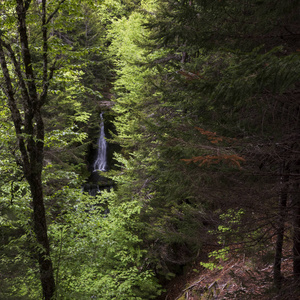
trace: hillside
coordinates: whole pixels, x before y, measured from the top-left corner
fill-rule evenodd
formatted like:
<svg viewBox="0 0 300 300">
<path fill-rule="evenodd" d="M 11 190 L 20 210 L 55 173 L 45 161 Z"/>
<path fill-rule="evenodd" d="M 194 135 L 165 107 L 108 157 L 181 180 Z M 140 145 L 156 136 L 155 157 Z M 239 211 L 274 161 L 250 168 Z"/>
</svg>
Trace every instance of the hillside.
<svg viewBox="0 0 300 300">
<path fill-rule="evenodd" d="M 274 287 L 273 282 L 273 265 L 272 261 L 267 262 L 270 258 L 264 257 L 261 252 L 252 256 L 248 256 L 241 254 L 230 254 L 225 261 L 219 261 L 217 265 L 219 268 L 212 270 L 201 267 L 199 261 L 195 262 L 186 268 L 185 274 L 177 277 L 172 280 L 165 286 L 166 292 L 157 299 L 160 300 L 185 300 L 232 299 L 282 300 L 295 300 L 300 299 L 300 290 L 291 277 L 292 271 L 292 259 L 291 254 L 286 251 L 282 263 L 282 274 L 284 278 L 284 283 L 282 289 L 279 294 Z"/>
</svg>

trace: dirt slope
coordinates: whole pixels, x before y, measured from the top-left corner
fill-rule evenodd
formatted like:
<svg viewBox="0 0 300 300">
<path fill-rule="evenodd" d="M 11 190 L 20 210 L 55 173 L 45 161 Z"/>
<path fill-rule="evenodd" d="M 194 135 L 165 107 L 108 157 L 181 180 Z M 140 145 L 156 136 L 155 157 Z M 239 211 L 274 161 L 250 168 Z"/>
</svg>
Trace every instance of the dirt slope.
<svg viewBox="0 0 300 300">
<path fill-rule="evenodd" d="M 272 280 L 273 272 L 273 266 L 272 262 L 266 263 L 259 253 L 251 257 L 240 254 L 233 254 L 225 261 L 219 261 L 218 266 L 223 269 L 213 269 L 215 270 L 204 269 L 200 264 L 200 262 L 196 262 L 188 268 L 184 275 L 179 276 L 170 281 L 166 286 L 166 292 L 157 300 L 193 300 L 216 299 L 243 299 L 280 300 L 300 300 L 299 283 L 294 283 L 291 276 L 292 272 L 292 259 L 290 253 L 285 253 L 285 257 L 282 261 L 282 273 L 284 277 L 282 290 L 279 292 L 274 289 Z"/>
</svg>

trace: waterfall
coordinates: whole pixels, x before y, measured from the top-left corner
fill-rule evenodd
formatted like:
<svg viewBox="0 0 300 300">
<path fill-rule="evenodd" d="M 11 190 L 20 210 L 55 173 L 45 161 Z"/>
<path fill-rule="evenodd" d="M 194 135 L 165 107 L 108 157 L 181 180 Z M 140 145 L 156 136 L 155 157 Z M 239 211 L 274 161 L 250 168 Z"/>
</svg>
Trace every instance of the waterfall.
<svg viewBox="0 0 300 300">
<path fill-rule="evenodd" d="M 103 117 L 103 113 L 101 113 L 100 116 L 100 121 L 101 119 L 100 126 L 100 133 L 97 144 L 98 146 L 97 152 L 97 156 L 95 161 L 93 165 L 93 172 L 100 171 L 107 171 L 107 143 L 105 137 L 104 122 Z"/>
</svg>

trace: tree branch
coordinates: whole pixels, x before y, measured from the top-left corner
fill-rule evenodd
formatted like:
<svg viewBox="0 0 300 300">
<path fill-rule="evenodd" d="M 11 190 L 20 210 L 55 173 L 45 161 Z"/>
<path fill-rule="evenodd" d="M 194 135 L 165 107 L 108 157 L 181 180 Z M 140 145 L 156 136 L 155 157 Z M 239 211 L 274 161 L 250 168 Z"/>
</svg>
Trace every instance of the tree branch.
<svg viewBox="0 0 300 300">
<path fill-rule="evenodd" d="M 56 69 L 57 60 L 55 60 L 55 61 L 51 67 L 50 66 L 49 72 L 50 70 L 48 77 L 44 82 L 43 80 L 43 90 L 40 96 L 40 102 L 42 106 L 46 101 L 47 99 L 47 95 L 50 82 L 53 77 L 54 73 L 54 72 Z"/>
<path fill-rule="evenodd" d="M 40 99 L 40 104 L 43 97 L 43 101 L 44 103 L 46 97 L 49 84 L 48 84 L 47 80 L 48 74 L 47 75 L 48 69 L 48 36 L 46 22 L 46 0 L 42 0 L 42 28 L 43 48 L 43 85 L 42 83 L 43 87 L 42 95 Z"/>
<path fill-rule="evenodd" d="M 3 42 L 0 36 L 0 62 L 3 75 L 6 87 L 1 87 L 6 96 L 8 100 L 8 104 L 10 109 L 12 118 L 14 125 L 19 144 L 19 148 L 21 152 L 23 164 L 23 168 L 26 170 L 29 170 L 29 160 L 27 151 L 25 145 L 22 128 L 22 120 L 19 109 L 18 109 L 14 95 L 13 87 L 12 82 L 7 65 L 3 47 Z"/>
<path fill-rule="evenodd" d="M 22 97 L 24 108 L 26 110 L 28 109 L 29 101 L 29 97 L 27 88 L 21 71 L 20 64 L 17 62 L 14 51 L 12 50 L 11 46 L 3 41 L 2 40 L 2 45 L 7 49 L 10 56 L 11 60 L 13 63 L 16 74 L 19 80 L 20 85 L 21 89 Z"/>
<path fill-rule="evenodd" d="M 25 73 L 26 75 L 30 101 L 32 101 L 34 111 L 36 109 L 37 105 L 37 99 L 38 101 L 37 94 L 35 80 L 32 64 L 32 61 L 30 52 L 29 47 L 27 30 L 26 23 L 26 11 L 22 0 L 17 0 L 16 10 L 18 19 L 18 28 L 21 45 L 21 49 L 22 57 L 25 69 Z"/>
<path fill-rule="evenodd" d="M 28 10 L 31 2 L 31 0 L 26 0 L 25 3 L 24 7 L 26 11 Z"/>
<path fill-rule="evenodd" d="M 58 11 L 60 7 L 65 1 L 66 0 L 61 0 L 57 7 L 56 8 L 48 18 L 45 24 L 48 24 L 52 19 Z"/>
<path fill-rule="evenodd" d="M 49 86 L 49 82 L 52 78 L 55 70 L 56 68 L 56 60 L 50 69 L 50 72 L 48 76 L 48 34 L 47 25 L 55 15 L 58 11 L 60 7 L 65 1 L 66 0 L 61 0 L 57 7 L 56 8 L 48 18 L 47 17 L 46 4 L 46 0 L 42 0 L 42 26 L 43 48 L 43 90 L 40 96 L 40 105 L 43 105 L 46 101 Z"/>
</svg>

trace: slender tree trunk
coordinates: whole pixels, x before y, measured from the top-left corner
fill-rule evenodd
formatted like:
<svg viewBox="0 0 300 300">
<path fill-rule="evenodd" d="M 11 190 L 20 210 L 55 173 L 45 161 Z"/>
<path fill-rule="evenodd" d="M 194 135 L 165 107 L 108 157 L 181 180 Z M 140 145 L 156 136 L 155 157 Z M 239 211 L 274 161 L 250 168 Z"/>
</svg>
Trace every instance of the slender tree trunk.
<svg viewBox="0 0 300 300">
<path fill-rule="evenodd" d="M 274 272 L 274 276 L 273 278 L 276 288 L 281 289 L 282 282 L 281 265 L 282 253 L 284 236 L 285 226 L 284 224 L 286 220 L 286 209 L 288 197 L 288 185 L 289 177 L 286 173 L 288 168 L 283 164 L 281 171 L 282 176 L 281 177 L 281 186 L 279 202 L 279 211 L 278 215 L 279 215 L 278 221 L 277 236 L 275 251 L 274 266 L 273 265 Z"/>
<path fill-rule="evenodd" d="M 294 276 L 297 281 L 300 281 L 300 202 L 299 195 L 297 195 L 297 201 L 294 206 L 294 211 L 295 215 L 294 219 L 294 223 L 293 230 L 294 228 L 293 241 L 293 270 Z"/>
<path fill-rule="evenodd" d="M 299 183 L 297 180 L 293 185 L 292 203 L 293 213 L 293 219 L 294 217 L 293 224 L 293 269 L 294 277 L 296 281 L 300 282 L 300 198 Z M 299 169 L 300 163 L 300 162 L 298 162 L 296 170 L 296 174 L 299 175 L 300 173 Z"/>
</svg>

